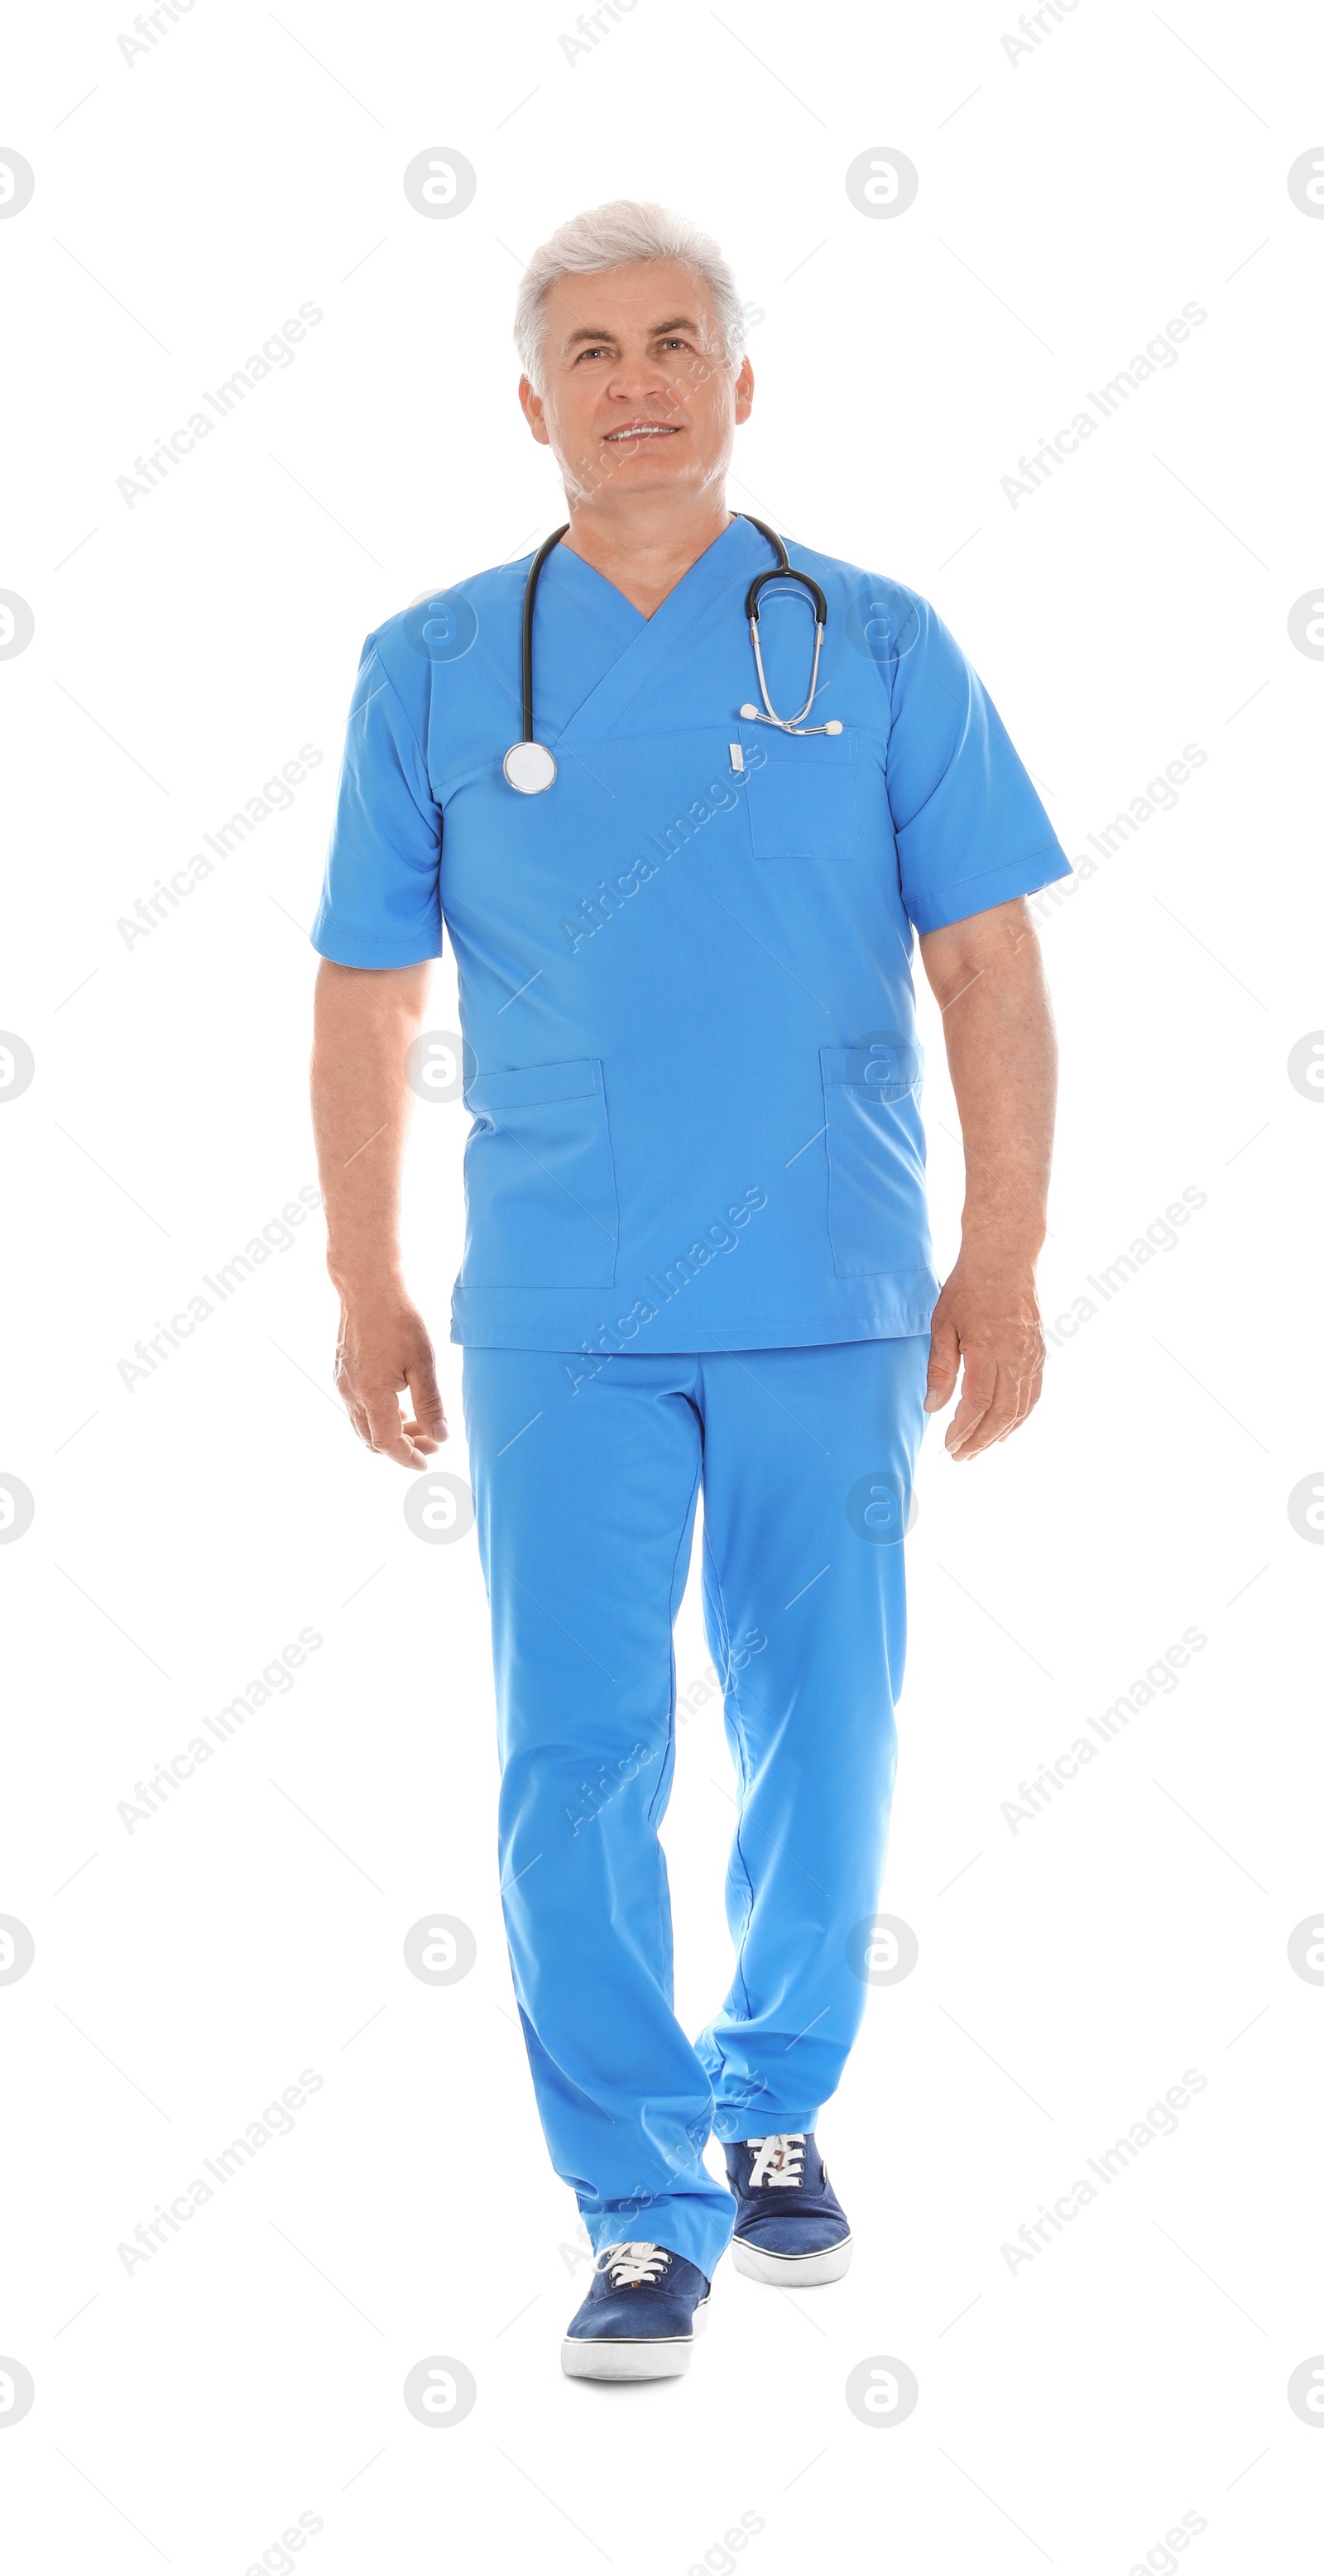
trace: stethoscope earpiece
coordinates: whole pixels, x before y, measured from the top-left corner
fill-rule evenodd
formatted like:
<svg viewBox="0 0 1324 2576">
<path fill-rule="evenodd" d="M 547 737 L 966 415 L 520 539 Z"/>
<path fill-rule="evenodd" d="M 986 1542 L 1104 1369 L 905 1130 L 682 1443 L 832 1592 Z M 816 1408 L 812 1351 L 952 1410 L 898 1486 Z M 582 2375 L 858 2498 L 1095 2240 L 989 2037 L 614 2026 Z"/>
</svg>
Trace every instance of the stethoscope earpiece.
<svg viewBox="0 0 1324 2576">
<path fill-rule="evenodd" d="M 751 523 L 763 534 L 778 555 L 777 565 L 754 578 L 746 594 L 745 608 L 763 704 L 762 711 L 747 703 L 740 710 L 742 719 L 765 722 L 786 733 L 840 734 L 842 726 L 838 719 L 819 726 L 807 726 L 803 720 L 811 712 L 817 690 L 820 655 L 827 619 L 827 601 L 822 588 L 812 577 L 792 567 L 783 540 L 762 521 L 751 518 Z M 798 715 L 789 719 L 780 719 L 772 705 L 762 661 L 759 632 L 761 596 L 771 583 L 790 581 L 811 604 L 816 625 L 808 696 Z"/>
<path fill-rule="evenodd" d="M 747 701 L 738 711 L 742 720 L 762 721 L 778 725 L 780 729 L 790 732 L 796 731 L 822 733 L 831 736 L 839 736 L 844 729 L 841 720 L 830 720 L 820 727 L 808 728 L 784 722 L 770 713 L 764 713 Z"/>
</svg>

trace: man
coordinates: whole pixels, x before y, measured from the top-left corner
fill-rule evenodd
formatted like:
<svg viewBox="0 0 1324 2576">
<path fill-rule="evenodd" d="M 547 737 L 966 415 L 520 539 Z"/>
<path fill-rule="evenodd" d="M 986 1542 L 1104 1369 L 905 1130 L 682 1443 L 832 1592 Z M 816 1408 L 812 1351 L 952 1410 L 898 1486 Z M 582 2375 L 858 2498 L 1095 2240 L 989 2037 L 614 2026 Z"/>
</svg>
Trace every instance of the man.
<svg viewBox="0 0 1324 2576">
<path fill-rule="evenodd" d="M 418 1471 L 447 1436 L 428 1335 L 402 1281 L 396 1232 L 406 1073 L 444 923 L 456 953 L 465 1044 L 467 1244 L 454 1298 L 479 1543 L 492 1616 L 502 1766 L 499 1863 L 514 1978 L 543 2129 L 597 2249 L 593 2285 L 562 2346 L 571 2375 L 640 2378 L 684 2371 L 720 2253 L 757 2280 L 808 2286 L 845 2271 L 851 2238 L 814 2135 L 858 2028 L 884 1849 L 904 1648 L 903 1539 L 923 1418 L 963 1387 L 945 1445 L 962 1462 L 1007 1436 L 1038 1400 L 1043 1354 L 1034 1286 L 1050 1157 L 1055 1048 L 1026 895 L 1069 870 L 1041 805 L 976 677 L 930 607 L 907 589 L 801 547 L 777 580 L 778 539 L 726 504 L 725 471 L 754 394 L 733 280 L 714 243 L 662 208 L 619 203 L 567 223 L 534 258 L 519 296 L 520 403 L 561 474 L 570 524 L 538 566 L 521 744 L 521 620 L 531 560 L 492 570 L 385 622 L 364 647 L 321 910 L 313 1090 L 332 1273 L 343 1303 L 336 1377 L 361 1437 Z M 673 1631 L 703 1486 L 704 1608 L 740 1793 L 727 1893 L 737 1968 L 721 2010 L 693 2043 L 672 2013 L 670 1910 L 658 1828 L 670 1790 L 674 1736 Z M 911 959 L 915 934 L 941 1010 L 968 1165 L 961 1254 L 939 1296 L 927 1235 Z M 864 433 L 845 372 L 814 346 L 831 439 Z M 727 2186 L 703 2162 L 710 2133 L 725 2147 Z"/>
</svg>

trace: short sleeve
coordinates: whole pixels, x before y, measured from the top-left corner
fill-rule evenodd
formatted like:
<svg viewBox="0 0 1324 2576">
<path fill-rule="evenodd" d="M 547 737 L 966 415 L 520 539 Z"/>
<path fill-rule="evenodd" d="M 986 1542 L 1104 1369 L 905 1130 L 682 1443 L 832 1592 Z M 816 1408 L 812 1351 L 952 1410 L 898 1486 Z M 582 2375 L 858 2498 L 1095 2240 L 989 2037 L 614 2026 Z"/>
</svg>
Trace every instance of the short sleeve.
<svg viewBox="0 0 1324 2576">
<path fill-rule="evenodd" d="M 370 635 L 365 643 L 347 725 L 335 814 L 319 906 L 311 932 L 312 943 L 321 955 L 344 965 L 382 969 L 414 964 L 441 955 L 442 937 L 439 892 L 441 814 L 432 792 L 418 730 L 385 664 L 379 635 Z M 420 702 L 418 724 L 425 722 L 425 706 Z"/>
<path fill-rule="evenodd" d="M 1072 872 L 1046 812 L 989 696 L 955 640 L 926 600 L 897 589 L 891 631 L 892 712 L 887 755 L 888 796 L 896 837 L 903 902 L 916 930 L 923 934 L 1028 893 Z"/>
</svg>

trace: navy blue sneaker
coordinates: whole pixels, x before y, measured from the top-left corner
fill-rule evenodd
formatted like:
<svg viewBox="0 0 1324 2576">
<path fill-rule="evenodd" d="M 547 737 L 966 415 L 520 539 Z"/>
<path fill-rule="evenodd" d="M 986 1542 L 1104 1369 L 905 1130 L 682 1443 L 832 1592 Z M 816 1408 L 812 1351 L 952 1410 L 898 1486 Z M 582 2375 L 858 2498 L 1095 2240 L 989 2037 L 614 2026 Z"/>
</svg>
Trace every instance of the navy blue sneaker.
<svg viewBox="0 0 1324 2576">
<path fill-rule="evenodd" d="M 705 2326 L 710 2283 L 698 2268 L 670 2250 L 648 2241 L 605 2245 L 596 2256 L 592 2286 L 562 2341 L 562 2370 L 567 2375 L 593 2379 L 636 2380 L 683 2374 L 689 2369 L 695 2334 Z"/>
<path fill-rule="evenodd" d="M 772 2135 L 728 2144 L 725 2149 L 728 2183 L 738 2202 L 731 2256 L 736 2269 L 749 2277 L 787 2287 L 811 2286 L 838 2280 L 849 2268 L 852 2240 L 846 2216 L 829 2181 L 813 2133 Z"/>
</svg>

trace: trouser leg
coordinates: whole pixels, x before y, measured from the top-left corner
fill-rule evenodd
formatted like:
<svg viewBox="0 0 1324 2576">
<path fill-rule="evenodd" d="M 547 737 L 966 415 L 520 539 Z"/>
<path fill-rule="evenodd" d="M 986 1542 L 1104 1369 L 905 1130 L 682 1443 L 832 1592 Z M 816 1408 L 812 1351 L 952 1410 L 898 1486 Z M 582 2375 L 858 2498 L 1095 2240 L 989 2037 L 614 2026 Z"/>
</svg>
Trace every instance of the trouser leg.
<svg viewBox="0 0 1324 2576">
<path fill-rule="evenodd" d="M 905 1646 L 904 1521 L 922 1429 L 928 1337 L 704 1356 L 704 1596 L 710 1648 L 726 1683 L 725 1718 L 740 1799 L 727 1883 L 727 1910 L 738 1961 L 724 2006 L 696 2044 L 714 2082 L 714 2131 L 725 2140 L 813 2128 L 819 2107 L 835 2090 L 866 2003 L 859 1927 L 875 1912 L 881 1882 L 895 1762 L 894 1704 L 901 1685 Z"/>
<path fill-rule="evenodd" d="M 672 2012 L 672 1937 L 667 1873 L 657 1831 L 669 1798 L 674 1752 L 673 1622 L 685 1583 L 703 1446 L 692 1360 L 634 1355 L 614 1359 L 572 1393 L 558 1353 L 466 1349 L 464 1395 L 479 1543 L 491 1608 L 502 1779 L 499 1812 L 501 1884 L 513 1975 L 542 2125 L 556 2170 L 575 2191 L 593 2244 L 646 2237 L 711 2271 L 731 2233 L 732 2202 L 701 2163 L 713 2106 L 707 2071 Z"/>
</svg>

